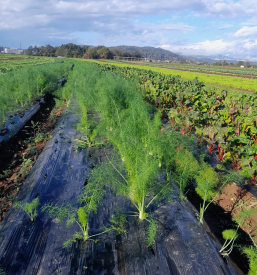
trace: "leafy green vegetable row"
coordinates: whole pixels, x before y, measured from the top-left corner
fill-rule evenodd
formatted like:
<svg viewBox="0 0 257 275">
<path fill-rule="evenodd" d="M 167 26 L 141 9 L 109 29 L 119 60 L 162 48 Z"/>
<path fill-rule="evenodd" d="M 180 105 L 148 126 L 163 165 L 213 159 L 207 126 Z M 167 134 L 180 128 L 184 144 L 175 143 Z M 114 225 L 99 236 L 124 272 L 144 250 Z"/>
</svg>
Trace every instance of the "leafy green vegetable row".
<svg viewBox="0 0 257 275">
<path fill-rule="evenodd" d="M 145 99 L 154 104 L 160 109 L 162 113 L 161 117 L 169 120 L 175 130 L 179 131 L 185 135 L 190 135 L 195 134 L 198 138 L 198 144 L 203 141 L 208 148 L 210 154 L 214 153 L 222 163 L 230 162 L 234 170 L 238 170 L 244 176 L 251 178 L 252 182 L 256 185 L 257 167 L 257 95 L 253 94 L 242 94 L 235 97 L 228 96 L 226 90 L 219 94 L 214 91 L 206 90 L 204 84 L 196 79 L 192 81 L 187 81 L 181 80 L 180 76 L 168 76 L 149 71 L 132 68 L 118 68 L 114 66 L 106 65 L 102 65 L 103 70 L 121 71 L 126 78 L 139 78 L 138 85 L 145 94 Z M 218 166 L 223 170 L 222 166 Z"/>
<path fill-rule="evenodd" d="M 238 74 L 244 74 L 253 75 L 253 76 L 257 75 L 257 71 L 252 71 L 251 69 L 247 70 L 245 68 L 240 70 L 237 69 L 239 68 L 219 69 L 218 69 L 214 67 L 210 67 L 206 68 L 205 66 L 197 66 L 187 65 L 189 66 L 181 65 L 162 64 L 157 64 L 153 65 L 156 66 L 163 67 L 164 66 L 168 68 L 176 68 L 180 69 L 180 68 L 184 69 L 201 71 L 212 72 L 216 72 Z"/>
<path fill-rule="evenodd" d="M 0 54 L 0 75 L 4 73 L 12 71 L 12 70 L 16 70 L 25 66 L 37 65 L 48 64 L 46 63 L 56 62 L 56 58 L 42 57 L 32 57 L 26 58 L 18 56 L 16 57 L 19 58 L 23 58 L 19 60 L 17 60 L 13 58 L 9 60 L 1 59 L 2 58 Z"/>
<path fill-rule="evenodd" d="M 203 156 L 197 158 L 197 154 L 190 152 L 187 148 L 194 148 L 194 140 L 171 129 L 167 130 L 161 126 L 160 116 L 163 114 L 145 103 L 143 95 L 147 96 L 145 82 L 137 70 L 128 70 L 124 71 L 118 70 L 114 67 L 97 68 L 89 65 L 76 64 L 72 77 L 73 81 L 68 81 L 69 85 L 59 91 L 59 95 L 68 98 L 70 94 L 74 93 L 80 106 L 81 122 L 77 128 L 86 135 L 78 142 L 80 147 L 93 146 L 110 141 L 115 148 L 112 157 L 107 156 L 107 162 L 97 167 L 90 173 L 87 185 L 82 189 L 81 200 L 91 198 L 94 189 L 103 190 L 107 187 L 112 189 L 114 193 L 126 197 L 134 205 L 133 213 L 126 213 L 137 217 L 140 221 L 148 223 L 149 228 L 147 239 L 147 245 L 153 245 L 156 232 L 154 217 L 151 213 L 152 205 L 157 204 L 164 199 L 172 198 L 172 193 L 177 192 L 170 180 L 175 181 L 179 187 L 179 196 L 182 201 L 185 197 L 184 191 L 187 185 L 192 184 L 194 178 L 196 191 L 203 198 L 203 204 L 200 208 L 199 222 L 203 223 L 204 212 L 212 201 L 214 201 L 223 185 L 238 178 L 238 174 L 232 171 L 230 173 L 220 172 L 219 175 L 205 162 Z M 237 229 L 224 233 L 225 243 L 220 252 L 230 254 L 237 236 Z M 97 111 L 101 117 L 100 123 L 87 120 L 87 109 Z M 235 220 L 241 226 L 251 214 L 257 214 L 246 210 Z M 201 84 L 197 82 L 191 84 L 191 88 L 198 89 Z M 179 89 L 180 78 L 171 78 L 178 84 L 177 88 Z M 160 97 L 155 97 L 159 108 L 161 103 Z M 164 180 L 160 182 L 159 176 L 164 175 Z M 150 76 L 146 74 L 146 79 L 151 80 Z M 141 87 L 143 94 L 137 90 Z M 136 78 L 135 73 L 139 74 Z"/>
<path fill-rule="evenodd" d="M 148 70 L 150 69 L 153 73 L 154 72 L 166 75 L 174 75 L 172 76 L 179 75 L 185 79 L 192 80 L 197 77 L 199 80 L 207 84 L 212 84 L 224 86 L 234 88 L 245 89 L 243 90 L 257 91 L 257 80 L 253 79 L 243 78 L 228 76 L 224 76 L 209 74 L 204 74 L 196 72 L 189 72 L 172 69 L 168 69 L 152 67 L 149 65 L 147 66 L 124 64 L 116 62 L 108 62 L 109 65 L 113 65 L 118 67 L 133 68 Z M 89 61 L 99 63 L 99 61 L 95 61 L 87 60 Z"/>
<path fill-rule="evenodd" d="M 18 109 L 23 107 L 36 97 L 40 96 L 49 91 L 51 91 L 56 88 L 58 83 L 58 79 L 64 76 L 68 71 L 71 66 L 71 61 L 67 61 L 63 63 L 46 64 L 38 66 L 26 66 L 18 70 L 11 71 L 7 74 L 0 75 L 0 123 L 3 123 L 6 119 L 6 111 L 14 111 Z"/>
</svg>

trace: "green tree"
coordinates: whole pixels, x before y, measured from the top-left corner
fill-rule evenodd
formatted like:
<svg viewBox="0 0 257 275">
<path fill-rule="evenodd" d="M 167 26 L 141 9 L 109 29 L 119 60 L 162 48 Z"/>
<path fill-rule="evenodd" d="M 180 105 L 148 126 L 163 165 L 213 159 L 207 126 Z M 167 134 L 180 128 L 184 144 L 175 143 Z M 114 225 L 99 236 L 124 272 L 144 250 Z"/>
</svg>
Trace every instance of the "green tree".
<svg viewBox="0 0 257 275">
<path fill-rule="evenodd" d="M 105 47 L 101 47 L 101 48 L 97 50 L 98 58 L 103 59 L 109 59 L 113 58 L 113 54 L 109 49 Z"/>
<path fill-rule="evenodd" d="M 31 46 L 29 46 L 29 48 L 25 50 L 25 54 L 30 56 L 33 55 L 33 47 Z"/>
<path fill-rule="evenodd" d="M 91 48 L 89 49 L 88 49 L 84 55 L 84 58 L 87 59 L 97 59 L 98 57 L 97 51 L 96 48 Z"/>
</svg>

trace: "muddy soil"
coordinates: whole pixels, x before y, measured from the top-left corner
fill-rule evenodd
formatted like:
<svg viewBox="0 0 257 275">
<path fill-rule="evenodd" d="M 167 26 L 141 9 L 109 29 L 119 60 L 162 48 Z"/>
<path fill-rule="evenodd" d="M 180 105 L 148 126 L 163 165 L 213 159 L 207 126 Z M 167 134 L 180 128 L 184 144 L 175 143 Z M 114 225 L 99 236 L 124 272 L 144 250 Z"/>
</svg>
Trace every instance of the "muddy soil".
<svg viewBox="0 0 257 275">
<path fill-rule="evenodd" d="M 7 142 L 1 144 L 0 149 L 0 222 L 4 218 L 6 214 L 24 182 L 30 170 L 45 146 L 48 139 L 65 106 L 65 104 L 61 107 L 55 109 L 55 102 L 52 95 L 46 94 L 44 99 L 46 103 L 42 105 L 40 109 L 23 128 L 21 131 Z M 33 128 L 33 123 L 38 126 Z M 36 98 L 33 104 L 38 100 Z M 26 165 L 24 161 L 27 161 Z"/>
</svg>

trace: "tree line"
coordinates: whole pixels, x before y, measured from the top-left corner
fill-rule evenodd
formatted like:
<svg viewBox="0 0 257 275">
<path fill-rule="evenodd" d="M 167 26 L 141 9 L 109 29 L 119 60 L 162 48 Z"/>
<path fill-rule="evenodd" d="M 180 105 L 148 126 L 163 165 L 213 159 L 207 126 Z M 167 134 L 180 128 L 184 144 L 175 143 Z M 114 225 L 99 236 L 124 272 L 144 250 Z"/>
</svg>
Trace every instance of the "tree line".
<svg viewBox="0 0 257 275">
<path fill-rule="evenodd" d="M 70 58 L 75 58 L 96 59 L 113 59 L 114 56 L 133 57 L 142 58 L 142 54 L 136 51 L 129 53 L 128 52 L 116 49 L 110 49 L 104 46 L 91 47 L 86 45 L 82 46 L 76 45 L 72 43 L 67 43 L 69 44 L 64 44 L 60 46 L 56 46 L 54 47 L 50 45 L 42 46 L 39 47 L 35 46 L 31 46 L 25 50 L 25 54 L 28 55 L 54 57 L 60 56 Z"/>
</svg>

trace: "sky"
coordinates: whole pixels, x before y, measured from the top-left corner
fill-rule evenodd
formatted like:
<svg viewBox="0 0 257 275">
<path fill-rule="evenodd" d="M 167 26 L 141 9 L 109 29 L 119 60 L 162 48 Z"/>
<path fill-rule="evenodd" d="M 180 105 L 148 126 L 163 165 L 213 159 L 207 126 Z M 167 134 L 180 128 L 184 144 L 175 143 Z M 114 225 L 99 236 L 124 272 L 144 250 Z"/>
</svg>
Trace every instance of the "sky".
<svg viewBox="0 0 257 275">
<path fill-rule="evenodd" d="M 257 61 L 257 0 L 143 0 L 77 0 L 73 1 L 45 0 L 0 0 L 0 46 L 19 48 L 20 44 L 24 49 L 31 45 L 39 46 L 48 44 L 55 46 L 70 43 L 81 45 L 92 45 L 117 46 L 121 45 L 158 47 L 185 55 L 216 55 L 220 54 L 229 57 Z"/>
</svg>

